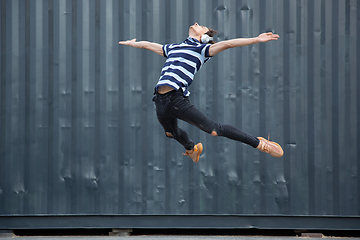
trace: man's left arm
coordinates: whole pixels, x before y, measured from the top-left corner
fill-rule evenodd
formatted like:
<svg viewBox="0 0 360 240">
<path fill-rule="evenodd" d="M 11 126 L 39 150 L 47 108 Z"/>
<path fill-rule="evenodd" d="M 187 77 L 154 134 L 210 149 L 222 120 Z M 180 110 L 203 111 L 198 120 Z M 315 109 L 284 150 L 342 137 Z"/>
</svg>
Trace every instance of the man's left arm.
<svg viewBox="0 0 360 240">
<path fill-rule="evenodd" d="M 209 53 L 211 57 L 227 49 L 232 48 L 245 46 L 258 43 L 271 41 L 273 40 L 277 40 L 280 36 L 269 31 L 269 33 L 263 33 L 258 36 L 259 37 L 249 38 L 238 38 L 219 42 L 214 44 L 210 46 Z"/>
</svg>

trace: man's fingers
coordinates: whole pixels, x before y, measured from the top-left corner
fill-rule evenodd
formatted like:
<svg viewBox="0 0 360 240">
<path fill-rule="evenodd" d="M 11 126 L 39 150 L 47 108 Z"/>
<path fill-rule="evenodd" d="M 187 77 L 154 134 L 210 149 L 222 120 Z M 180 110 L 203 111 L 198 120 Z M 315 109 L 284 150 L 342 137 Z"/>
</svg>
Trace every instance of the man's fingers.
<svg viewBox="0 0 360 240">
<path fill-rule="evenodd" d="M 270 39 L 272 40 L 276 40 L 280 37 L 279 36 L 278 34 L 270 34 L 272 35 L 269 34 Z"/>
<path fill-rule="evenodd" d="M 133 38 L 135 39 L 124 41 L 119 41 L 119 44 L 125 45 L 129 45 L 133 42 L 136 42 L 136 38 Z"/>
<path fill-rule="evenodd" d="M 275 34 L 271 32 L 267 33 L 268 37 L 269 36 L 278 38 L 280 36 L 277 34 Z"/>
<path fill-rule="evenodd" d="M 278 38 L 280 36 L 277 34 L 275 34 L 271 32 L 267 32 L 266 35 L 269 36 Z"/>
</svg>

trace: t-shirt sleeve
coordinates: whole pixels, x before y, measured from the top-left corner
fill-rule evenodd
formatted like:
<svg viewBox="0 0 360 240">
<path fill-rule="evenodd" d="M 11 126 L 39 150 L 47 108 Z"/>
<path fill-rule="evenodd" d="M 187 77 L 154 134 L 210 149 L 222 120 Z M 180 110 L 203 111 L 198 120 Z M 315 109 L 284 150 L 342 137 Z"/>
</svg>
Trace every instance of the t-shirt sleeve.
<svg viewBox="0 0 360 240">
<path fill-rule="evenodd" d="M 163 56 L 167 58 L 168 56 L 168 51 L 171 44 L 167 44 L 162 46 L 163 52 Z"/>
<path fill-rule="evenodd" d="M 203 49 L 202 52 L 203 53 L 205 58 L 210 58 L 211 56 L 210 57 L 209 52 L 211 44 L 206 44 Z"/>
</svg>

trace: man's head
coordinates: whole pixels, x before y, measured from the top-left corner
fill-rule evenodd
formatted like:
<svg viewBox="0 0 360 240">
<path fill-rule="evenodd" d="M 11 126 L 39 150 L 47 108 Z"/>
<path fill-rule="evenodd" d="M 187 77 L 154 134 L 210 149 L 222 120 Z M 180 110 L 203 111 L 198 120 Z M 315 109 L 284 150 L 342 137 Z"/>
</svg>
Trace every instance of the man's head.
<svg viewBox="0 0 360 240">
<path fill-rule="evenodd" d="M 206 34 L 210 37 L 212 37 L 218 32 L 210 28 L 203 26 L 200 25 L 196 22 L 195 24 L 190 26 L 189 29 L 189 37 L 195 38 L 201 42 L 201 37 L 205 34 Z M 216 42 L 215 41 L 211 41 L 208 43 L 212 44 Z"/>
</svg>

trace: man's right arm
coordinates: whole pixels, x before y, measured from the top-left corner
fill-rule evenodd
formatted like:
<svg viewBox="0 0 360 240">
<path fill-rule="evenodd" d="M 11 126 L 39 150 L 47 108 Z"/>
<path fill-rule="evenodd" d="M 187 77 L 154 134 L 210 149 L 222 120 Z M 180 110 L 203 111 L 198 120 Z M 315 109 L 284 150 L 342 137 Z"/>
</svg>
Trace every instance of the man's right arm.
<svg viewBox="0 0 360 240">
<path fill-rule="evenodd" d="M 162 56 L 163 56 L 163 51 L 162 47 L 163 45 L 157 43 L 146 41 L 141 41 L 137 42 L 136 39 L 131 39 L 133 40 L 124 41 L 120 41 L 119 44 L 124 45 L 125 45 L 137 48 L 146 49 L 147 49 L 156 53 Z"/>
</svg>

